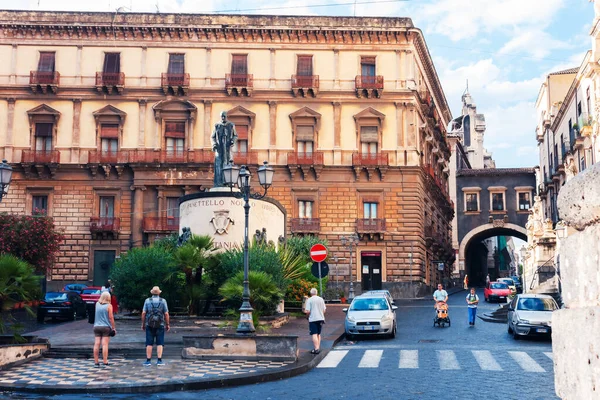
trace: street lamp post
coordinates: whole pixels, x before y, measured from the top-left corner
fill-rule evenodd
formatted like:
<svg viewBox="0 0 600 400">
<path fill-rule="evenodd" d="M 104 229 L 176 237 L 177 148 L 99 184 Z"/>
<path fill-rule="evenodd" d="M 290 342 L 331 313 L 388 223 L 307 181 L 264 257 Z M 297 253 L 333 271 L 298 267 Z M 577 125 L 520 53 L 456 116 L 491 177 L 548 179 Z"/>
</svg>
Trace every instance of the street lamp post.
<svg viewBox="0 0 600 400">
<path fill-rule="evenodd" d="M 352 274 L 353 266 L 352 258 L 353 256 L 353 249 L 360 241 L 360 239 L 356 233 L 349 236 L 342 236 L 341 238 L 342 246 L 349 248 L 350 252 L 350 283 L 348 300 L 351 302 L 354 297 L 353 272 Z"/>
<path fill-rule="evenodd" d="M 231 163 L 223 167 L 224 180 L 224 184 L 230 187 L 233 194 L 236 198 L 240 198 L 244 200 L 245 223 L 244 228 L 244 275 L 242 299 L 242 304 L 240 308 L 240 320 L 237 329 L 237 333 L 244 334 L 251 334 L 255 332 L 252 315 L 253 309 L 250 303 L 250 293 L 248 277 L 249 267 L 249 253 L 248 232 L 250 204 L 250 199 L 261 199 L 265 197 L 268 189 L 272 184 L 274 172 L 273 168 L 265 161 L 263 166 L 259 167 L 257 172 L 260 185 L 264 188 L 264 193 L 251 193 L 250 180 L 251 176 L 250 172 L 246 166 L 242 164 L 241 168 Z M 239 192 L 233 192 L 233 187 L 237 185 Z"/>
<path fill-rule="evenodd" d="M 7 160 L 2 160 L 2 163 L 0 165 L 0 203 L 4 197 L 8 194 L 8 190 L 12 177 L 12 168 L 7 162 Z"/>
</svg>

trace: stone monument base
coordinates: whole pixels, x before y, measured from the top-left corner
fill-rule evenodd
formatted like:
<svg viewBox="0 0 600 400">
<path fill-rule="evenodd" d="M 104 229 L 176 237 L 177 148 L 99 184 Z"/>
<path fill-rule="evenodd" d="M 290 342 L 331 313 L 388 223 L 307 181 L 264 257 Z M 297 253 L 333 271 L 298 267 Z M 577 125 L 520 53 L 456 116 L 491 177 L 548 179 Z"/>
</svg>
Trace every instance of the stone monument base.
<svg viewBox="0 0 600 400">
<path fill-rule="evenodd" d="M 220 334 L 213 335 L 183 336 L 183 343 L 182 358 L 187 359 L 216 359 L 257 360 L 269 360 L 296 361 L 298 356 L 297 336 L 278 336 L 256 335 Z"/>
</svg>

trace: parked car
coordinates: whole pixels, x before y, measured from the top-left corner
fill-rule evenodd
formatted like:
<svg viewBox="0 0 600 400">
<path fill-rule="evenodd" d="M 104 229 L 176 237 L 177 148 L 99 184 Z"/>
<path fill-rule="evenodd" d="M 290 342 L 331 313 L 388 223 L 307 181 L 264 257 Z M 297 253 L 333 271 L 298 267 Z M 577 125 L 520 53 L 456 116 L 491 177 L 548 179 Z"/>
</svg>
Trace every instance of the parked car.
<svg viewBox="0 0 600 400">
<path fill-rule="evenodd" d="M 502 301 L 506 302 L 506 301 L 511 293 L 510 289 L 506 283 L 494 281 L 495 282 L 490 282 L 486 284 L 484 291 L 484 298 L 487 303 L 493 300 L 498 301 L 498 302 Z"/>
<path fill-rule="evenodd" d="M 552 330 L 551 326 L 552 312 L 560 308 L 554 299 L 550 295 L 534 294 L 519 294 L 510 303 L 508 309 L 508 333 L 513 335 L 514 339 L 518 339 L 522 336 L 551 336 Z"/>
<path fill-rule="evenodd" d="M 496 281 L 506 283 L 511 291 L 511 294 L 516 294 L 517 292 L 516 286 L 514 282 L 511 278 L 500 278 Z"/>
<path fill-rule="evenodd" d="M 511 276 L 510 278 L 512 279 L 515 284 L 517 292 L 518 293 L 523 293 L 523 287 L 519 277 L 517 276 Z"/>
<path fill-rule="evenodd" d="M 86 304 L 78 293 L 73 291 L 68 292 L 47 292 L 45 295 L 44 300 L 40 301 L 37 310 L 37 321 L 41 323 L 44 322 L 45 318 L 50 317 L 53 319 L 60 318 L 71 320 L 75 320 L 78 316 L 84 318 L 86 317 Z"/>
<path fill-rule="evenodd" d="M 100 287 L 94 286 L 90 286 L 82 290 L 81 295 L 82 298 L 85 303 L 94 305 L 99 299 L 101 294 L 102 288 Z"/>
<path fill-rule="evenodd" d="M 396 316 L 395 311 L 397 307 L 391 304 L 388 299 L 380 294 L 372 295 L 364 294 L 354 298 L 349 308 L 342 309 L 346 313 L 345 326 L 345 331 L 347 339 L 351 339 L 356 336 L 365 334 L 374 335 L 385 335 L 391 338 L 395 337 L 397 329 Z"/>
<path fill-rule="evenodd" d="M 371 290 L 364 293 L 362 294 L 367 295 L 372 295 L 376 296 L 378 295 L 383 296 L 388 300 L 391 305 L 395 305 L 394 299 L 392 297 L 391 293 L 387 290 Z"/>
<path fill-rule="evenodd" d="M 64 286 L 63 291 L 67 292 L 70 291 L 74 291 L 80 293 L 83 289 L 87 288 L 87 285 L 79 283 L 72 283 Z"/>
</svg>

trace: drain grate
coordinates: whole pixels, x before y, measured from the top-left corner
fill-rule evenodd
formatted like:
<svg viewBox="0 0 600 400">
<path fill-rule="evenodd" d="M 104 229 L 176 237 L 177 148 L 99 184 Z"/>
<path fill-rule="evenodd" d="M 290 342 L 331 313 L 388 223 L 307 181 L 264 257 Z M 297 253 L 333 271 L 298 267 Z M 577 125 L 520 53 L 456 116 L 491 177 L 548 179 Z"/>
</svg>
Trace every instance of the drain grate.
<svg viewBox="0 0 600 400">
<path fill-rule="evenodd" d="M 417 342 L 419 343 L 437 343 L 441 341 L 442 340 L 434 340 L 426 339 L 422 339 Z"/>
</svg>

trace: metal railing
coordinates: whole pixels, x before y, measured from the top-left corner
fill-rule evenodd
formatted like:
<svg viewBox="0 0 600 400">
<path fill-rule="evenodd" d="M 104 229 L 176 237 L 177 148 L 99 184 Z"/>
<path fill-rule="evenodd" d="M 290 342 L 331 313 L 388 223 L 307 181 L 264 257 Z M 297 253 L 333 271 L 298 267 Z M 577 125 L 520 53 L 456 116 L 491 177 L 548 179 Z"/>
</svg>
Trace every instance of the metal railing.
<svg viewBox="0 0 600 400">
<path fill-rule="evenodd" d="M 323 165 L 324 161 L 323 160 L 323 152 L 313 152 L 309 153 L 297 152 L 289 152 L 287 155 L 287 165 Z"/>
<path fill-rule="evenodd" d="M 384 77 L 380 75 L 373 75 L 375 76 L 367 75 L 357 75 L 355 78 L 355 83 L 356 89 L 375 89 L 382 90 L 384 85 Z"/>
<path fill-rule="evenodd" d="M 60 73 L 56 72 L 36 71 L 30 71 L 30 85 L 59 85 L 60 79 Z"/>
<path fill-rule="evenodd" d="M 356 231 L 359 233 L 382 233 L 386 231 L 386 220 L 379 218 L 364 218 L 360 219 L 356 219 Z"/>
<path fill-rule="evenodd" d="M 60 152 L 57 150 L 44 151 L 32 150 L 23 150 L 22 157 L 22 163 L 43 163 L 45 164 L 50 163 L 60 163 Z"/>
<path fill-rule="evenodd" d="M 234 152 L 233 155 L 233 160 L 235 164 L 240 165 L 257 165 L 258 163 L 258 153 L 255 151 L 250 150 L 246 152 Z"/>
<path fill-rule="evenodd" d="M 173 232 L 179 230 L 179 217 L 143 217 L 143 232 Z"/>
<path fill-rule="evenodd" d="M 319 75 L 292 75 L 291 80 L 291 88 L 319 88 Z"/>
<path fill-rule="evenodd" d="M 352 158 L 352 162 L 353 166 L 385 166 L 389 164 L 389 157 L 387 153 L 373 153 L 375 154 L 367 153 L 362 153 L 356 152 L 358 153 L 353 153 Z"/>
<path fill-rule="evenodd" d="M 112 217 L 91 217 L 90 220 L 90 232 L 118 232 L 120 228 L 120 218 Z"/>
<path fill-rule="evenodd" d="M 253 74 L 226 74 L 225 79 L 225 84 L 226 88 L 235 87 L 246 87 L 250 88 L 253 87 Z"/>
<path fill-rule="evenodd" d="M 124 86 L 124 82 L 125 76 L 123 72 L 114 73 L 108 72 L 96 72 L 96 86 Z"/>
<path fill-rule="evenodd" d="M 125 164 L 129 162 L 129 151 L 106 152 L 95 150 L 89 151 L 89 164 Z"/>
<path fill-rule="evenodd" d="M 291 220 L 291 231 L 295 233 L 318 233 L 320 230 L 320 218 L 296 218 Z"/>
<path fill-rule="evenodd" d="M 161 73 L 161 86 L 165 87 L 166 86 L 184 87 L 188 87 L 190 83 L 190 75 L 187 73 L 176 74 L 168 73 Z"/>
</svg>

